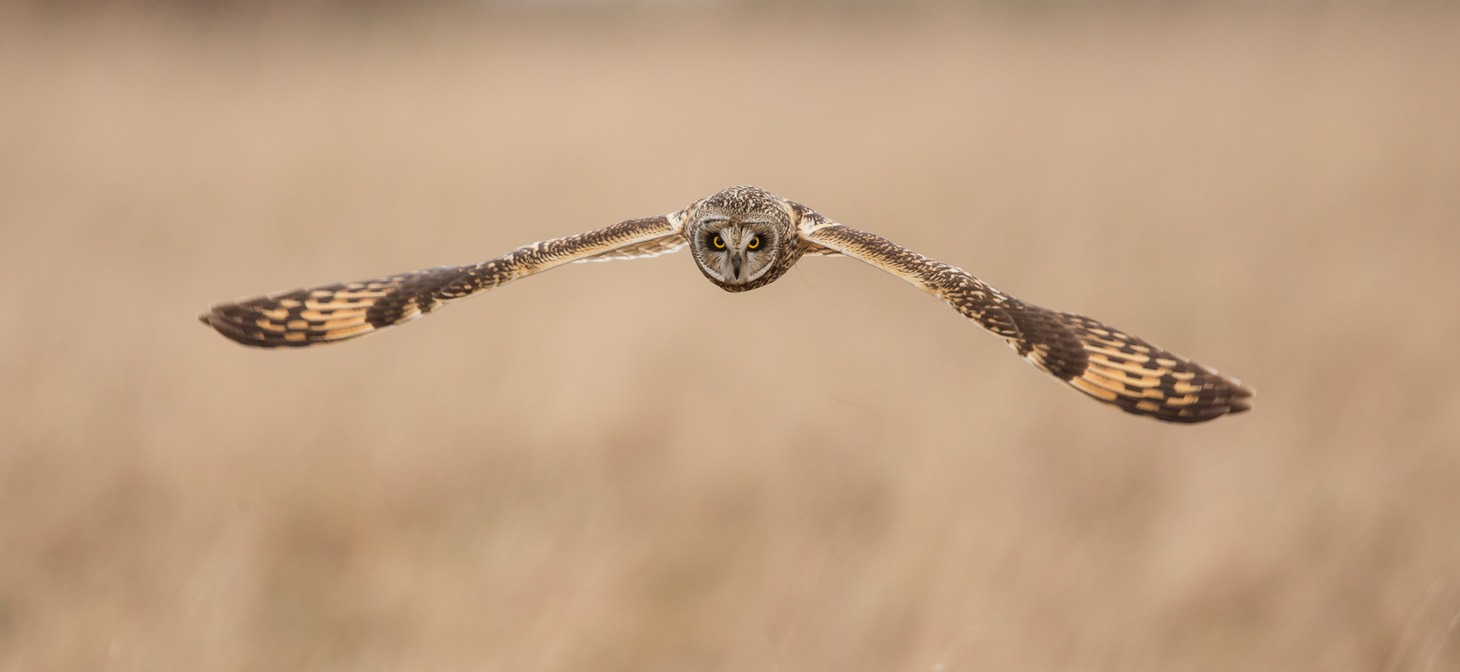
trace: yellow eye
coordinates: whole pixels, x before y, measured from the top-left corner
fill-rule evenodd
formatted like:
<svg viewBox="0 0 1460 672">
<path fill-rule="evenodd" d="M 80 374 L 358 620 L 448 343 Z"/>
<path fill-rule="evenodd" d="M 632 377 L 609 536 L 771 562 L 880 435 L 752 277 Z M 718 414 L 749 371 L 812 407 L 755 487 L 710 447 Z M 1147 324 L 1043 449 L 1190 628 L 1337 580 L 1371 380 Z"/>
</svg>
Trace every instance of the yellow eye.
<svg viewBox="0 0 1460 672">
<path fill-rule="evenodd" d="M 711 241 L 712 245 L 715 249 L 725 249 L 726 245 L 724 241 L 720 235 L 714 235 Z"/>
<path fill-rule="evenodd" d="M 754 235 L 748 243 L 747 249 L 753 250 L 758 248 L 761 244 L 761 239 L 759 235 Z"/>
</svg>

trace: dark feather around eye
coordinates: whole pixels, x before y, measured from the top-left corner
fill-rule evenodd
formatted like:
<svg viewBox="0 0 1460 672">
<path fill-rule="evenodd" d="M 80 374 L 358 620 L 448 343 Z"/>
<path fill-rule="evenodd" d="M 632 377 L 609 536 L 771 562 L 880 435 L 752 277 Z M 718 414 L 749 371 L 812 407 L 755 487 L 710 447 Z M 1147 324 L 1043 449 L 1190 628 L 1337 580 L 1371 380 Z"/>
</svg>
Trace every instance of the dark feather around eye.
<svg viewBox="0 0 1460 672">
<path fill-rule="evenodd" d="M 715 249 L 725 249 L 726 244 L 720 234 L 712 232 L 707 235 L 706 240 L 711 247 Z"/>
<path fill-rule="evenodd" d="M 753 235 L 747 245 L 747 249 L 753 250 L 758 249 L 762 245 L 763 241 L 762 236 L 758 235 Z"/>
</svg>

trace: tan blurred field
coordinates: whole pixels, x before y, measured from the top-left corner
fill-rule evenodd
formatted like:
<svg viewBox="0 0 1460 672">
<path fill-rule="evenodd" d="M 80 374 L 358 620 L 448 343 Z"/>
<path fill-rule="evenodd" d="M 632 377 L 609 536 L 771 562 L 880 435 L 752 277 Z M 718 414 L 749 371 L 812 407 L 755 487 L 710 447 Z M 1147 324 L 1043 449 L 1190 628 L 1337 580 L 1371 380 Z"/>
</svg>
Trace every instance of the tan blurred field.
<svg viewBox="0 0 1460 672">
<path fill-rule="evenodd" d="M 0 37 L 0 670 L 1317 670 L 1386 672 L 1460 670 L 1460 11 L 1171 11 L 731 11 L 639 7 L 622 11 L 445 10 L 408 16 L 0 11 Z M 686 255 L 556 270 L 365 341 L 303 352 L 249 351 L 199 327 L 193 315 L 211 302 L 272 290 L 486 258 L 527 242 L 672 210 L 732 183 L 754 183 L 968 270 L 1033 303 L 1088 313 L 1242 378 L 1260 392 L 1253 413 L 1186 428 L 1127 416 L 1081 399 L 913 288 L 849 260 L 813 258 L 767 289 L 731 296 L 705 282 Z"/>
</svg>

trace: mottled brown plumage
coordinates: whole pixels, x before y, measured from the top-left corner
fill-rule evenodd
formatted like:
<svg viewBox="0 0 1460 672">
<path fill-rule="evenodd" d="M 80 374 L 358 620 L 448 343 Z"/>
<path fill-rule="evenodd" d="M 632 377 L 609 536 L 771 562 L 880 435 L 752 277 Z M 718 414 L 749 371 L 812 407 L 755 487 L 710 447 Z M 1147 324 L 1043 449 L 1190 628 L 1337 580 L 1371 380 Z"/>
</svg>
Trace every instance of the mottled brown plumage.
<svg viewBox="0 0 1460 672">
<path fill-rule="evenodd" d="M 608 255 L 651 256 L 675 249 L 681 226 L 677 214 L 626 221 L 603 229 L 525 246 L 492 260 L 466 266 L 438 267 L 377 279 L 307 288 L 215 305 L 198 318 L 235 342 L 258 347 L 304 347 L 357 337 L 419 318 L 447 303 L 572 261 L 585 261 Z"/>
<path fill-rule="evenodd" d="M 1236 380 L 1087 317 L 1077 314 L 1053 311 L 1010 297 L 960 269 L 906 250 L 877 235 L 852 229 L 810 214 L 803 218 L 803 232 L 807 239 L 897 275 L 950 304 L 957 311 L 1003 339 L 1035 367 L 1058 378 L 1084 394 L 1128 412 L 1174 422 L 1195 423 L 1250 409 L 1251 391 Z"/>
<path fill-rule="evenodd" d="M 1130 413 L 1173 422 L 1194 423 L 1248 410 L 1253 393 L 1237 380 L 1082 315 L 1047 310 L 1005 294 L 960 269 L 909 251 L 879 236 L 838 224 L 799 204 L 752 186 L 728 188 L 667 216 L 630 220 L 599 230 L 533 244 L 480 264 L 435 268 L 366 281 L 326 285 L 215 305 L 199 318 L 237 343 L 261 347 L 301 347 L 353 338 L 414 319 L 442 305 L 566 263 L 655 256 L 689 246 L 697 266 L 710 281 L 730 292 L 748 291 L 777 280 L 804 255 L 846 255 L 896 275 L 947 302 L 961 314 L 1001 338 L 1030 363 L 1090 397 Z"/>
</svg>

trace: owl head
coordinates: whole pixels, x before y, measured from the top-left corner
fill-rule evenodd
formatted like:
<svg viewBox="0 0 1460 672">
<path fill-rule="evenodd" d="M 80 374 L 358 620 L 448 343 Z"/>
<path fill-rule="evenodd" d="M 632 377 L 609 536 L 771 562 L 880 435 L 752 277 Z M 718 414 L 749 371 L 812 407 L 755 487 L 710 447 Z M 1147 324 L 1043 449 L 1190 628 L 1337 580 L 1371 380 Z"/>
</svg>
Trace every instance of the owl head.
<svg viewBox="0 0 1460 672">
<path fill-rule="evenodd" d="M 787 201 L 761 189 L 749 186 L 737 186 L 721 191 L 694 204 L 686 213 L 685 234 L 696 263 L 704 275 L 722 289 L 732 292 L 744 291 L 765 285 L 780 277 L 800 255 L 800 245 L 794 227 L 792 210 Z"/>
</svg>

